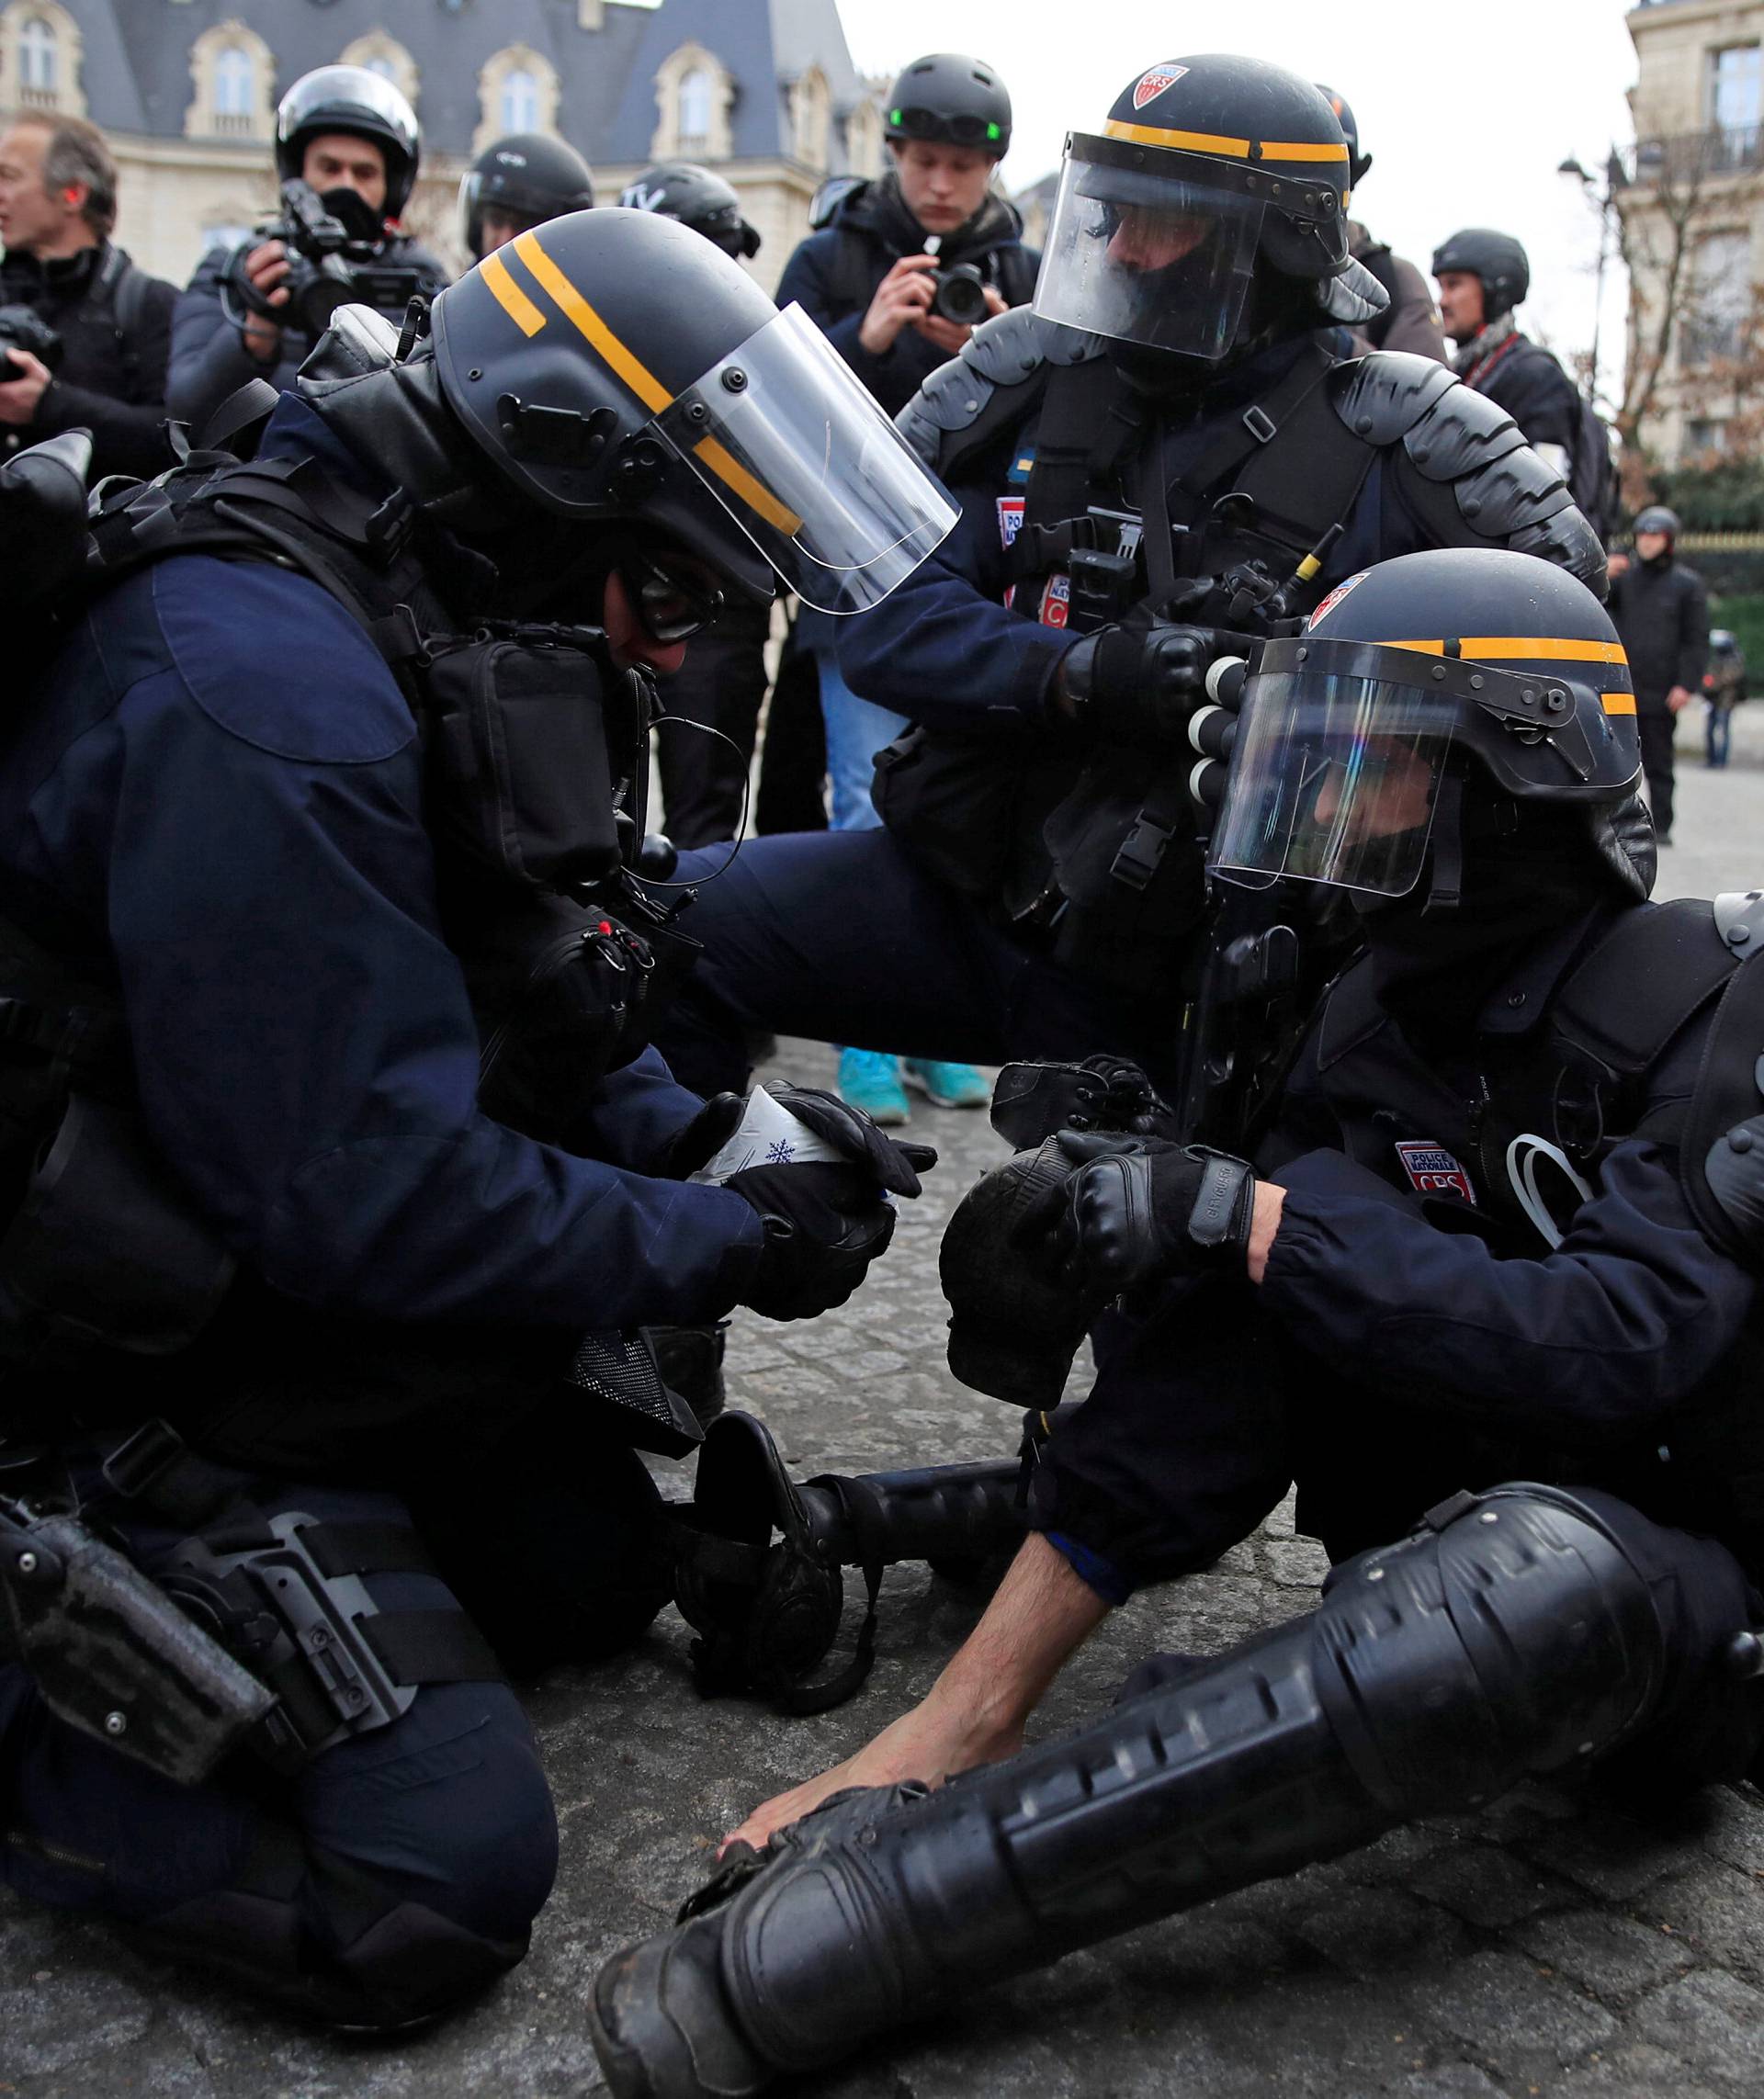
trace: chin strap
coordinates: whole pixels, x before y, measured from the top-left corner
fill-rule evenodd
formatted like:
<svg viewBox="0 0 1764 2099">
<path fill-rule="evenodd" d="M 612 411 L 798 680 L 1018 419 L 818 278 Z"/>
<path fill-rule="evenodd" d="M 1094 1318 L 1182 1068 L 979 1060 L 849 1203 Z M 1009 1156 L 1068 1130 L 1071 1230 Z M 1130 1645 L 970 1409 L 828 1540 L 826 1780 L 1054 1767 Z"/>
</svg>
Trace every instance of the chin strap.
<svg viewBox="0 0 1764 2099">
<path fill-rule="evenodd" d="M 1457 774 L 1448 770 L 1440 781 L 1433 817 L 1430 884 L 1423 916 L 1457 911 L 1461 901 L 1463 880 L 1463 782 Z"/>
</svg>

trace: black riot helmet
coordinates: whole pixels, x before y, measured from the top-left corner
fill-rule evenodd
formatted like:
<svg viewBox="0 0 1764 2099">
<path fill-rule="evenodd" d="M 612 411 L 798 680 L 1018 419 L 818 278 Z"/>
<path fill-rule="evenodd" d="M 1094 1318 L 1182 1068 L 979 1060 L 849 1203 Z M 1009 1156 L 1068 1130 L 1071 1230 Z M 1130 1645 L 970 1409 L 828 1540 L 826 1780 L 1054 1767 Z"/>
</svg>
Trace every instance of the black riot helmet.
<svg viewBox="0 0 1764 2099">
<path fill-rule="evenodd" d="M 484 255 L 482 215 L 489 209 L 515 222 L 517 231 L 594 205 L 592 172 L 582 156 L 563 141 L 540 134 L 514 134 L 498 140 L 481 152 L 461 180 L 459 200 L 463 243 L 476 259 Z"/>
<path fill-rule="evenodd" d="M 1352 108 L 1344 96 L 1322 84 L 1317 84 L 1320 91 L 1328 100 L 1342 130 L 1349 151 L 1350 179 L 1351 187 L 1357 188 L 1373 164 L 1373 155 L 1362 152 L 1357 122 Z"/>
<path fill-rule="evenodd" d="M 1675 541 L 1681 530 L 1680 521 L 1675 513 L 1664 505 L 1649 505 L 1642 510 L 1635 518 L 1633 528 L 1635 534 L 1664 534 Z"/>
<path fill-rule="evenodd" d="M 743 217 L 736 190 L 722 177 L 697 164 L 675 162 L 655 165 L 639 175 L 623 191 L 618 201 L 622 207 L 655 212 L 692 228 L 733 258 L 753 257 L 761 246 L 761 235 Z"/>
<path fill-rule="evenodd" d="M 281 182 L 300 178 L 307 145 L 312 139 L 331 132 L 368 139 L 379 146 L 384 156 L 387 189 L 383 216 L 390 220 L 400 217 L 412 194 L 420 163 L 420 131 L 413 110 L 400 90 L 381 75 L 364 67 L 339 64 L 319 68 L 297 80 L 281 99 L 277 117 L 276 164 Z"/>
<path fill-rule="evenodd" d="M 891 87 L 885 109 L 885 137 L 893 143 L 918 141 L 974 148 L 1001 160 L 1010 149 L 1012 118 L 1010 96 L 994 69 L 983 62 L 959 54 L 935 53 L 915 60 L 904 69 Z"/>
<path fill-rule="evenodd" d="M 435 362 L 444 402 L 507 484 L 558 518 L 595 524 L 639 520 L 701 558 L 734 586 L 760 598 L 771 594 L 771 569 L 808 604 L 831 612 L 855 612 L 885 596 L 948 534 L 956 513 L 864 388 L 797 306 L 783 313 L 734 261 L 680 222 L 651 212 L 605 207 L 529 230 L 497 250 L 437 298 L 431 314 Z"/>
<path fill-rule="evenodd" d="M 1324 92 L 1296 75 L 1253 58 L 1207 55 L 1160 62 L 1137 75 L 1116 100 L 1101 134 L 1070 133 L 1035 299 L 1035 310 L 1048 320 L 1151 350 L 1219 363 L 1263 322 L 1250 290 L 1284 280 L 1310 289 L 1307 315 L 1354 322 L 1372 318 L 1387 303 L 1382 287 L 1349 255 L 1346 209 L 1350 183 L 1348 144 Z"/>
<path fill-rule="evenodd" d="M 1408 894 L 1419 879 L 1430 842 L 1457 853 L 1457 837 L 1441 840 L 1438 814 L 1470 796 L 1485 803 L 1557 804 L 1583 810 L 1588 836 L 1618 882 L 1645 897 L 1653 879 L 1652 832 L 1634 796 L 1641 771 L 1634 687 L 1624 649 L 1606 611 L 1578 579 L 1530 555 L 1483 547 L 1430 550 L 1390 559 L 1349 579 L 1321 601 L 1303 636 L 1264 644 L 1243 690 L 1239 731 L 1208 863 L 1227 878 L 1257 885 L 1284 875 L 1389 899 Z"/>
<path fill-rule="evenodd" d="M 1525 249 L 1515 237 L 1492 230 L 1473 228 L 1457 231 L 1435 250 L 1430 265 L 1434 276 L 1458 272 L 1477 277 L 1483 286 L 1484 322 L 1495 321 L 1525 299 L 1530 285 L 1529 261 Z"/>
</svg>

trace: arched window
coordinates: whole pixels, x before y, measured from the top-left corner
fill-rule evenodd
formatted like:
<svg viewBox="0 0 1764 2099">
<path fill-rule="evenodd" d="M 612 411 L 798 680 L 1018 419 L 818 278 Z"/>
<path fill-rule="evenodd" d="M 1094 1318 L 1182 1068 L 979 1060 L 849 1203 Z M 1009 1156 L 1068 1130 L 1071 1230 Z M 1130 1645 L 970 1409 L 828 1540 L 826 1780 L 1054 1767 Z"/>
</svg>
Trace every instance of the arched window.
<svg viewBox="0 0 1764 2099">
<path fill-rule="evenodd" d="M 27 103 L 53 103 L 57 97 L 59 64 L 57 39 L 53 27 L 40 17 L 30 17 L 22 23 L 18 35 L 18 64 L 22 99 Z"/>
<path fill-rule="evenodd" d="M 212 84 L 213 109 L 220 130 L 250 130 L 254 113 L 254 67 L 251 53 L 237 46 L 228 46 L 216 54 L 213 64 Z"/>
<path fill-rule="evenodd" d="M 502 128 L 507 133 L 533 132 L 538 127 L 539 107 L 537 85 L 534 75 L 525 69 L 516 69 L 506 74 L 502 85 L 500 112 Z"/>
<path fill-rule="evenodd" d="M 373 73 L 396 85 L 398 81 L 398 69 L 390 57 L 383 52 L 379 52 L 365 59 L 361 62 L 364 70 Z"/>
<path fill-rule="evenodd" d="M 678 100 L 677 132 L 680 150 L 683 153 L 706 151 L 711 129 L 713 85 L 708 71 L 695 67 L 681 80 Z"/>
</svg>

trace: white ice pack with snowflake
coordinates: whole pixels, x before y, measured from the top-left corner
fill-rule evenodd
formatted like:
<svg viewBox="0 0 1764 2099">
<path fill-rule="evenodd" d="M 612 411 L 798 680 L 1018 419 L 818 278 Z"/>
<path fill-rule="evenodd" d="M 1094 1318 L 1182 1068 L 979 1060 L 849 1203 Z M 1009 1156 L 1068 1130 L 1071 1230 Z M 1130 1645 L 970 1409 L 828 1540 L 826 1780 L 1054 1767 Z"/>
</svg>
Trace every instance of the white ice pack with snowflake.
<svg viewBox="0 0 1764 2099">
<path fill-rule="evenodd" d="M 741 1122 L 734 1133 L 707 1165 L 689 1177 L 693 1182 L 719 1184 L 744 1168 L 767 1164 L 850 1163 L 845 1155 L 825 1141 L 775 1100 L 763 1086 L 756 1086 L 749 1096 Z"/>
</svg>

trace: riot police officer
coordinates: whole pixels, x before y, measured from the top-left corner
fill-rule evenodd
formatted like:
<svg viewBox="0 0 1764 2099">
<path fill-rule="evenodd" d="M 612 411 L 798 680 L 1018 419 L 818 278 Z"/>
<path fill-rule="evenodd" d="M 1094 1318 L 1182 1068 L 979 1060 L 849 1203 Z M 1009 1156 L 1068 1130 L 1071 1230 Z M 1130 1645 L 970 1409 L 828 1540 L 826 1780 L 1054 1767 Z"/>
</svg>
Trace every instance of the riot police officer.
<svg viewBox="0 0 1764 2099">
<path fill-rule="evenodd" d="M 530 228 L 557 217 L 594 206 L 592 172 L 581 154 L 565 141 L 541 134 L 513 134 L 495 141 L 480 154 L 461 180 L 459 201 L 461 240 L 468 252 L 477 260 Z"/>
<path fill-rule="evenodd" d="M 916 718 L 877 769 L 878 832 L 756 841 L 702 910 L 707 962 L 670 1024 L 669 1055 L 699 1086 L 740 1083 L 744 1030 L 762 1028 L 978 1062 L 1112 1049 L 1168 1070 L 1203 896 L 1188 726 L 1221 630 L 1269 626 L 1313 607 L 1328 588 L 1374 559 L 1434 544 L 1512 545 L 1602 579 L 1603 553 L 1563 487 L 1499 411 L 1432 363 L 1386 352 L 1340 364 L 1317 341 L 1319 325 L 1370 318 L 1384 293 L 1347 254 L 1347 143 L 1321 90 L 1261 61 L 1208 55 L 1148 68 L 1123 91 L 1102 134 L 1071 137 L 1035 307 L 989 322 L 903 412 L 902 426 L 962 502 L 962 524 L 940 554 L 881 610 L 840 623 L 840 663 L 858 690 Z"/>
<path fill-rule="evenodd" d="M 360 297 L 399 321 L 411 296 L 434 294 L 447 279 L 439 261 L 396 226 L 414 186 L 420 163 L 421 133 L 411 104 L 390 81 L 361 66 L 321 67 L 295 81 L 277 107 L 275 164 L 286 207 L 280 231 L 231 251 L 215 249 L 199 265 L 175 311 L 166 400 L 169 412 L 198 432 L 227 396 L 258 377 L 288 389 L 319 331 L 296 307 L 294 295 L 312 264 L 286 209 L 289 184 L 304 184 L 336 231 L 326 238 L 345 237 Z"/>
<path fill-rule="evenodd" d="M 1744 961 L 1764 922 L 1761 894 L 1649 908 L 1652 846 L 1632 798 L 1639 766 L 1631 683 L 1611 623 L 1580 583 L 1522 555 L 1465 549 L 1418 553 L 1360 575 L 1298 637 L 1261 646 L 1212 857 L 1222 877 L 1319 883 L 1352 902 L 1367 947 L 1315 1017 L 1272 1130 L 1251 1163 L 1153 1135 L 1057 1135 L 1063 1174 L 1029 1154 L 997 1170 L 1029 1199 L 989 1210 L 1017 1262 L 1040 1260 L 1049 1288 L 1125 1300 L 1091 1399 L 1051 1437 L 1034 1481 L 1032 1537 L 970 1641 L 923 1704 L 837 1772 L 761 1810 L 741 1833 L 764 1850 L 734 1849 L 691 1923 L 617 1956 L 595 1985 L 599 2050 L 616 2094 L 751 2094 L 990 1980 L 1368 1840 L 1403 1820 L 1482 1802 L 1526 1777 L 1620 1759 L 1657 1790 L 1754 1775 L 1764 1733 L 1764 1444 L 1754 1409 L 1760 1175 L 1753 1159 L 1764 967 Z M 1204 1564 L 1257 1521 L 1296 1477 L 1299 1519 L 1336 1563 L 1317 1609 L 1216 1657 L 1161 1657 L 1138 1671 L 1108 1717 L 1020 1755 L 1023 1719 L 1071 1647 L 1135 1587 Z"/>
<path fill-rule="evenodd" d="M 186 1683 L 194 1626 L 95 1720 L 77 1669 L 107 1631 L 74 1619 L 59 1649 L 27 1589 L 44 1555 L 4 1558 L 8 1656 L 0 1679 L 9 1883 L 48 1902 L 115 1917 L 327 2019 L 376 2029 L 434 2014 L 520 1958 L 556 1860 L 551 1811 L 525 1721 L 499 1671 L 611 1653 L 640 1633 L 671 1586 L 657 1495 L 633 1449 L 689 1442 L 637 1334 L 650 1321 L 713 1319 L 737 1303 L 787 1319 L 843 1301 L 881 1251 L 927 1153 L 897 1146 L 829 1097 L 786 1092 L 763 1134 L 720 1159 L 741 1103 L 701 1103 L 641 1044 L 651 986 L 680 965 L 682 938 L 621 873 L 640 828 L 651 683 L 730 591 L 767 596 L 775 571 L 830 606 L 887 590 L 949 523 L 947 504 L 823 341 L 695 234 L 646 213 L 574 214 L 492 253 L 401 340 L 366 309 L 345 308 L 243 465 L 209 454 L 96 514 L 74 564 L 103 556 L 121 578 L 100 598 L 62 603 L 63 645 L 0 748 L 0 942 L 15 1028 L 0 1067 L 10 1213 L 0 1269 L 7 1493 L 85 1515 L 201 1619 L 277 1766 L 194 1747 L 166 1719 L 160 1677 Z M 171 1708 L 211 1736 L 214 1709 L 192 1696 Z"/>
</svg>

